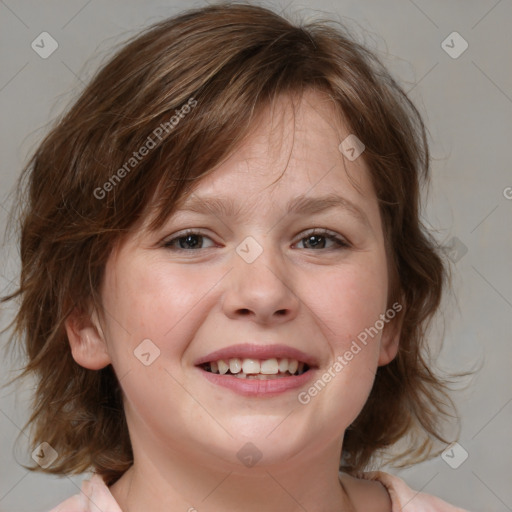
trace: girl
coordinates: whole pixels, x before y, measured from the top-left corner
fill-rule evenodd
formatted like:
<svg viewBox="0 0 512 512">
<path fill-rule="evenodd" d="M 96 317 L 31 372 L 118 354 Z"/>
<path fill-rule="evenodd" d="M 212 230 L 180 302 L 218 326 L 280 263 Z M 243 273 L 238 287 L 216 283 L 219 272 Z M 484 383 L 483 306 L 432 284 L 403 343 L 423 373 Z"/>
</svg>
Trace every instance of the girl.
<svg viewBox="0 0 512 512">
<path fill-rule="evenodd" d="M 419 222 L 419 185 L 428 179 L 429 157 L 425 129 L 417 110 L 375 57 L 331 22 L 296 25 L 261 7 L 227 3 L 190 11 L 152 26 L 124 47 L 98 74 L 41 145 L 26 169 L 27 193 L 21 217 L 21 285 L 11 297 L 21 298 L 13 339 L 24 339 L 29 360 L 23 374 L 38 376 L 32 418 L 35 467 L 57 475 L 94 471 L 79 493 L 55 508 L 53 512 L 173 510 L 439 511 L 461 511 L 434 497 L 412 491 L 398 478 L 382 472 L 365 472 L 399 440 L 407 439 L 406 449 L 395 457 L 409 462 L 421 460 L 441 437 L 438 423 L 450 410 L 444 386 L 427 365 L 424 353 L 425 331 L 439 305 L 447 273 L 435 244 Z"/>
</svg>

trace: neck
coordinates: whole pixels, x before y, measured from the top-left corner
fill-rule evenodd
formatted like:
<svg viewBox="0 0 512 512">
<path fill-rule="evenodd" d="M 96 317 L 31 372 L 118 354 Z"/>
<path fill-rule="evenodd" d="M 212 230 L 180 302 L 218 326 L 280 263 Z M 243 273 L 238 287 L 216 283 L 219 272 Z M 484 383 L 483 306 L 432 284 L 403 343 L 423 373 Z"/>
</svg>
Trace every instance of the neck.
<svg viewBox="0 0 512 512">
<path fill-rule="evenodd" d="M 140 510 L 150 510 L 154 512 L 173 510 L 209 512 L 243 510 L 247 512 L 259 512 L 263 509 L 268 512 L 286 511 L 297 512 L 307 510 L 352 512 L 353 508 L 339 480 L 338 471 L 339 458 L 337 454 L 341 452 L 341 442 L 320 453 L 302 451 L 284 462 L 257 464 L 251 468 L 210 459 L 201 454 L 194 458 L 177 450 L 168 451 L 145 449 L 139 452 L 134 448 L 134 465 L 109 489 L 124 512 L 134 512 Z"/>
</svg>

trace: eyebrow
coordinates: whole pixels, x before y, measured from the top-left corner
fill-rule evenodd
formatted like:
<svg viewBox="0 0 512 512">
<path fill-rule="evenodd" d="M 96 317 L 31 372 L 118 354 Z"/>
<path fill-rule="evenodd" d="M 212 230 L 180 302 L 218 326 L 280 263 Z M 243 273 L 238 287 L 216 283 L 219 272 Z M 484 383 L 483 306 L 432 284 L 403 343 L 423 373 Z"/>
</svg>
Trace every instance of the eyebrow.
<svg viewBox="0 0 512 512">
<path fill-rule="evenodd" d="M 300 195 L 290 200 L 285 207 L 285 214 L 313 214 L 336 208 L 345 211 L 370 228 L 370 224 L 368 218 L 362 209 L 346 198 L 336 194 L 331 193 L 323 196 L 312 197 L 305 195 Z M 212 197 L 207 196 L 203 197 L 193 194 L 176 210 L 176 213 L 183 211 L 187 211 L 199 213 L 210 213 L 217 214 L 224 217 L 236 217 L 240 215 L 244 207 L 244 202 L 237 206 L 231 197 L 218 196 Z"/>
</svg>

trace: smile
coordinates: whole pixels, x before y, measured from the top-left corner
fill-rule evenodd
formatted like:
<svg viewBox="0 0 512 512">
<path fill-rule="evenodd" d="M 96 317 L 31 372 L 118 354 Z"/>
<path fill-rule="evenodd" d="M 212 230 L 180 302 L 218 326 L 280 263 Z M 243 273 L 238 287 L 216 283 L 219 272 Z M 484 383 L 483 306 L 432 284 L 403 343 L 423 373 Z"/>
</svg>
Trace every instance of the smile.
<svg viewBox="0 0 512 512">
<path fill-rule="evenodd" d="M 291 391 L 297 391 L 306 385 L 318 372 L 319 364 L 315 357 L 290 346 L 275 344 L 262 345 L 254 344 L 240 344 L 226 347 L 215 351 L 196 360 L 195 365 L 201 376 L 215 386 L 226 388 L 232 392 L 246 397 L 269 398 Z"/>
</svg>

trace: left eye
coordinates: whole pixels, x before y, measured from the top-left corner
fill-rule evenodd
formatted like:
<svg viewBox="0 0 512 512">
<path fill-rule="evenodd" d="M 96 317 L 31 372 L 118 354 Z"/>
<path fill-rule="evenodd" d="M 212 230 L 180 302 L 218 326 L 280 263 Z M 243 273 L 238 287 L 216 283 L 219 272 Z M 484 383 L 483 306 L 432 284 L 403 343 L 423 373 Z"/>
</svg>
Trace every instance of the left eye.
<svg viewBox="0 0 512 512">
<path fill-rule="evenodd" d="M 305 237 L 301 238 L 301 239 L 298 243 L 303 243 L 308 245 L 311 247 L 303 247 L 309 249 L 318 249 L 316 248 L 325 249 L 347 248 L 350 246 L 346 241 L 335 234 L 328 231 L 322 230 L 324 231 L 315 231 L 310 233 Z M 329 240 L 335 246 L 327 247 L 326 248 L 326 244 Z"/>
</svg>

